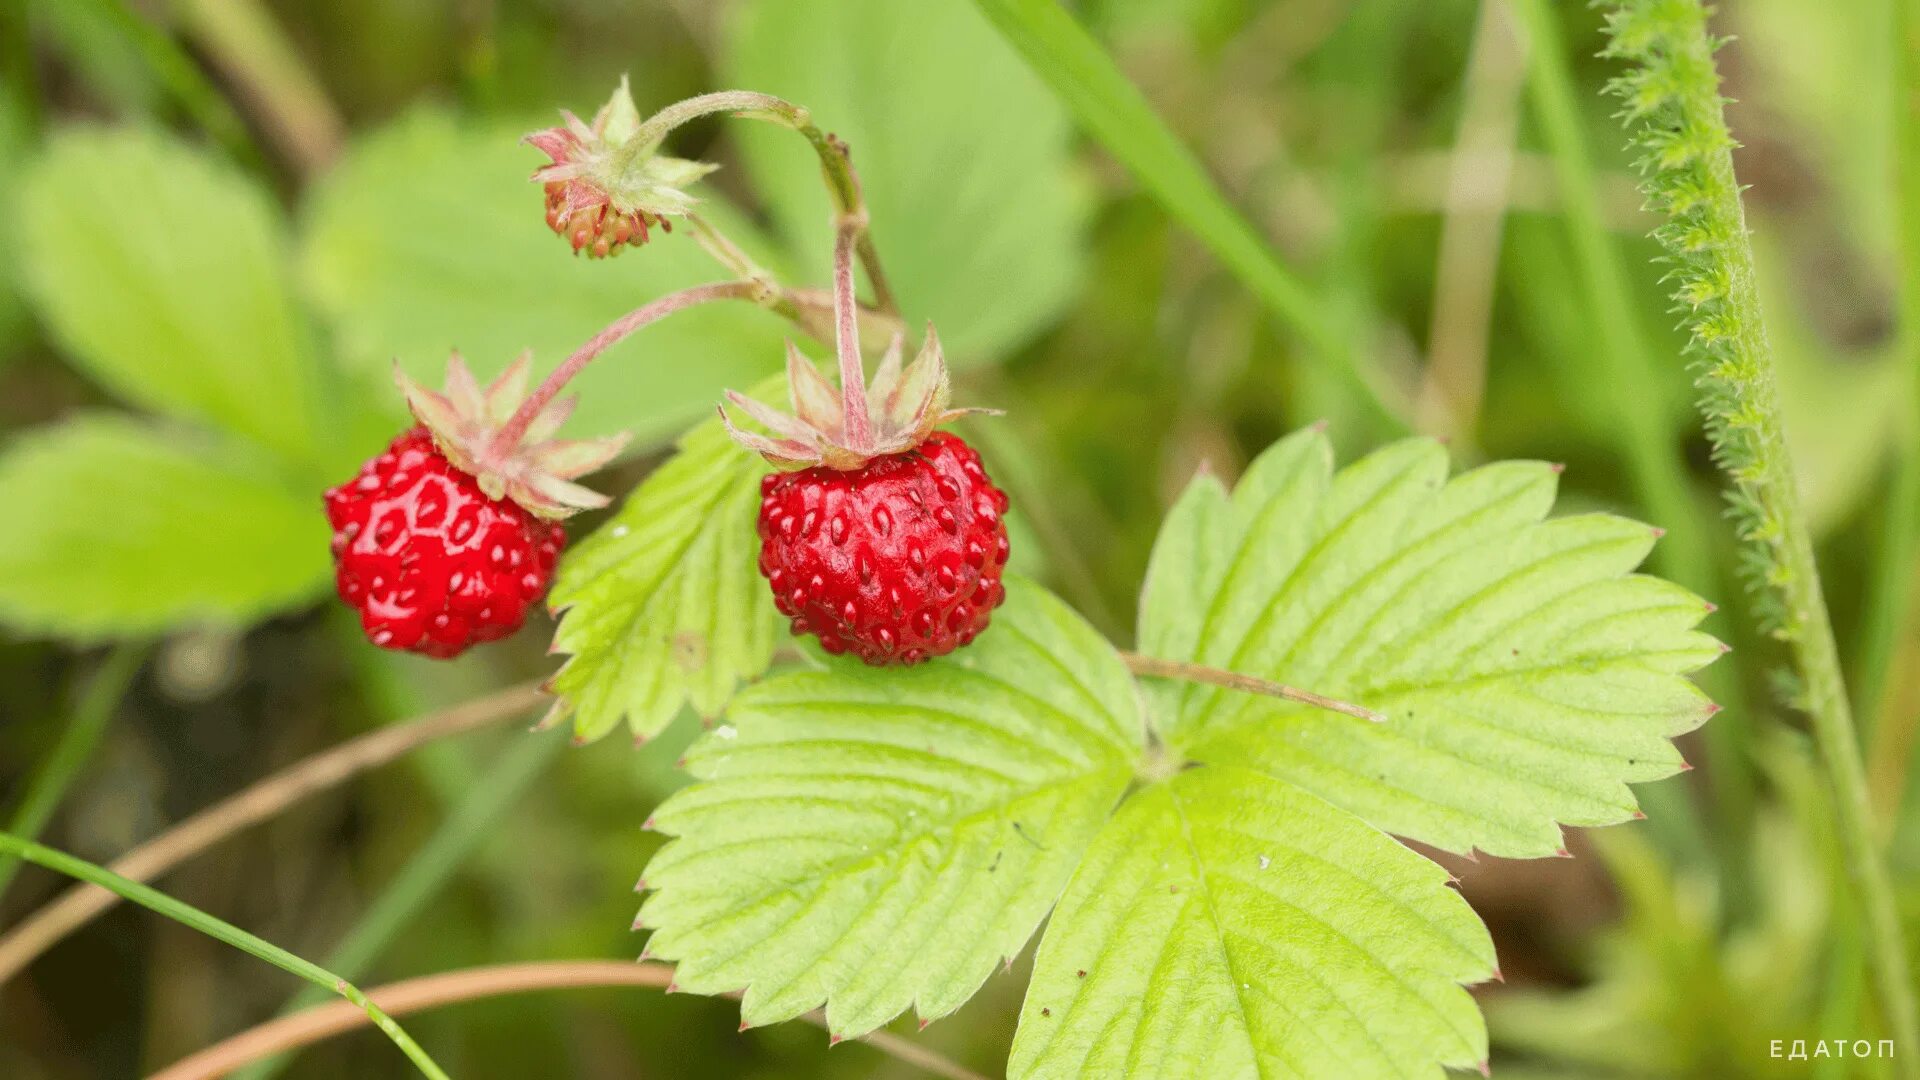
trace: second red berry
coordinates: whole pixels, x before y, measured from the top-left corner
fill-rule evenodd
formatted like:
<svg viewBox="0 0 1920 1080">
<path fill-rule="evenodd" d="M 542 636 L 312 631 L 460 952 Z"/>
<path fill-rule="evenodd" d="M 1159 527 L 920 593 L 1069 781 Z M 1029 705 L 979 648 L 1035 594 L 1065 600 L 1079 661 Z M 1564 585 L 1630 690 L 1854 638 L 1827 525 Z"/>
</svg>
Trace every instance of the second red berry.
<svg viewBox="0 0 1920 1080">
<path fill-rule="evenodd" d="M 839 470 L 823 466 L 766 476 L 757 528 L 763 544 L 758 566 L 771 585 L 778 609 L 791 619 L 795 634 L 814 633 L 828 653 L 852 653 L 872 665 L 913 664 L 972 642 L 1006 594 L 1001 580 L 1010 547 L 1004 520 L 1008 497 L 988 479 L 976 452 L 956 435 L 936 431 L 911 450 L 874 458 L 857 469 Z"/>
<path fill-rule="evenodd" d="M 359 612 L 365 632 L 374 644 L 448 659 L 473 645 L 503 637 L 521 627 L 529 608 L 545 594 L 566 534 L 561 526 L 537 518 L 510 500 L 489 498 L 471 475 L 451 465 L 423 426 L 401 434 L 384 452 L 367 462 L 357 477 L 326 492 L 339 596 Z"/>
</svg>

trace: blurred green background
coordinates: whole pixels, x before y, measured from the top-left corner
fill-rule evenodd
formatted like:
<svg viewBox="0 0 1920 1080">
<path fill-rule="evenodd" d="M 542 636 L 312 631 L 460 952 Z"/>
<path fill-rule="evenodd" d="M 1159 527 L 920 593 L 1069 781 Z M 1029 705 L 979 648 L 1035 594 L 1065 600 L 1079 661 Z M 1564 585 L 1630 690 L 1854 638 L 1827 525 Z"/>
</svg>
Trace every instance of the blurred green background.
<svg viewBox="0 0 1920 1080">
<path fill-rule="evenodd" d="M 959 397 L 1009 414 L 968 428 L 1015 499 L 1018 557 L 1117 642 L 1127 643 L 1147 550 L 1166 501 L 1203 461 L 1227 476 L 1286 430 L 1323 419 L 1347 456 L 1409 430 L 1445 435 L 1460 465 L 1519 456 L 1566 462 L 1561 511 L 1613 508 L 1672 528 L 1656 567 L 1722 603 L 1707 629 L 1738 647 L 1707 683 L 1728 710 L 1687 746 L 1701 769 L 1642 792 L 1651 820 L 1569 840 L 1576 860 L 1448 862 L 1496 936 L 1506 982 L 1478 989 L 1493 1026 L 1495 1076 L 1541 1078 L 1879 1076 L 1884 1063 L 1774 1061 L 1771 1039 L 1877 1037 L 1826 809 L 1799 717 L 1775 702 L 1779 649 L 1751 632 L 1643 212 L 1602 85 L 1597 16 L 1583 4 L 1542 4 L 1559 38 L 1524 43 L 1507 0 L 1083 0 L 1071 6 L 1311 294 L 1304 317 L 1277 317 L 1095 142 L 967 0 L 8 0 L 0 9 L 0 801 L 10 811 L 64 733 L 96 719 L 106 728 L 46 831 L 50 842 L 100 862 L 274 769 L 356 734 L 549 670 L 546 624 L 446 665 L 377 653 L 333 600 L 319 497 L 401 423 L 389 363 L 431 379 L 454 347 L 488 373 L 528 346 L 546 366 L 623 310 L 719 272 L 680 234 L 605 264 L 576 259 L 545 229 L 522 132 L 595 107 L 624 72 L 643 109 L 733 85 L 791 97 L 855 147 L 879 243 L 911 319 L 934 318 L 960 371 Z M 1858 678 L 1874 798 L 1889 828 L 1912 941 L 1920 940 L 1920 815 L 1906 795 L 1920 707 L 1920 627 L 1876 631 L 1867 576 L 1893 452 L 1908 425 L 1914 349 L 1896 314 L 1892 0 L 1726 0 L 1716 26 L 1739 39 L 1721 55 L 1783 396 L 1845 654 Z M 500 960 L 631 957 L 632 883 L 656 839 L 639 830 L 696 724 L 684 716 L 667 738 L 636 751 L 617 739 L 577 751 L 510 726 L 435 745 L 229 840 L 158 882 L 168 891 L 306 956 L 325 957 L 403 890 L 412 916 L 369 953 L 361 984 Z M 0 1076 L 49 1080 L 137 1076 L 268 1016 L 296 989 L 281 973 L 147 913 L 116 908 L 0 989 Z M 419 1016 L 408 1025 L 455 1075 L 473 1077 L 888 1077 L 913 1069 L 800 1024 L 738 1034 L 734 1005 L 637 989 L 508 998 Z M 624 492 L 718 396 L 775 369 L 785 325 L 761 311 L 707 309 L 646 329 L 591 369 L 575 432 L 635 431 L 635 451 L 594 486 Z M 805 144 L 773 128 L 708 120 L 676 133 L 673 150 L 724 165 L 705 188 L 718 218 L 791 282 L 825 284 L 828 208 Z M 1025 975 L 1018 967 L 918 1039 L 992 1075 L 1003 1065 Z M 286 1077 L 403 1077 L 405 1061 L 364 1032 L 304 1051 Z M 0 899 L 0 927 L 36 909 L 64 883 L 27 870 Z M 1572 80 L 1571 123 L 1557 126 L 1544 71 Z M 1365 384 L 1336 375 L 1316 332 L 1353 358 Z M 1625 296 L 1595 284 L 1595 253 L 1626 272 Z"/>
</svg>

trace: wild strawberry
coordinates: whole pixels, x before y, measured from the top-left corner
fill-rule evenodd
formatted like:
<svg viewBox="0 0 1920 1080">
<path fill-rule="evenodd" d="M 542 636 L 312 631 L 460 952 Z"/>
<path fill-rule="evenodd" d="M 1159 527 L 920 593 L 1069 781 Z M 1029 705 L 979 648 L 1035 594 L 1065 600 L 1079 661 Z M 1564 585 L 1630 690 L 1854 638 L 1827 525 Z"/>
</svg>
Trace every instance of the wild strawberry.
<svg viewBox="0 0 1920 1080">
<path fill-rule="evenodd" d="M 564 124 L 527 135 L 524 140 L 549 156 L 551 163 L 535 171 L 531 179 L 544 185 L 547 224 L 555 233 L 568 239 L 575 252 L 599 258 L 618 253 L 625 246 L 646 244 L 652 229 L 672 230 L 668 215 L 687 215 L 698 202 L 683 190 L 716 167 L 708 164 L 657 154 L 659 138 L 640 133 L 642 124 L 625 78 L 590 126 L 563 109 Z"/>
<path fill-rule="evenodd" d="M 982 631 L 1005 594 L 1001 581 L 1009 550 L 1004 518 L 1008 499 L 988 478 L 975 451 L 957 436 L 933 428 L 965 412 L 948 409 L 947 374 L 938 338 L 929 326 L 926 344 L 912 364 L 901 370 L 902 343 L 896 336 L 870 388 L 861 386 L 857 355 L 837 394 L 809 360 L 789 346 L 788 371 L 792 416 L 730 391 L 727 398 L 774 434 L 770 438 L 729 428 L 735 439 L 781 466 L 800 470 L 772 474 L 763 481 L 758 531 L 762 541 L 759 568 L 796 634 L 813 633 L 829 653 L 850 652 L 872 665 L 913 664 L 968 644 Z"/>
<path fill-rule="evenodd" d="M 563 527 L 535 517 L 509 500 L 487 497 L 472 476 L 454 467 L 437 448 L 429 431 L 417 426 L 399 435 L 386 451 L 366 463 L 357 478 L 326 493 L 340 597 L 360 611 L 364 629 L 373 644 L 445 658 L 459 654 L 472 644 L 499 639 L 519 628 L 529 607 L 545 595 L 556 559 L 566 540 Z"/>
<path fill-rule="evenodd" d="M 398 436 L 384 452 L 365 463 L 356 477 L 326 492 L 339 595 L 360 613 L 363 629 L 375 645 L 445 658 L 512 633 L 546 592 L 566 535 L 558 520 L 578 509 L 605 505 L 607 499 L 569 482 L 617 454 L 625 437 L 578 442 L 549 440 L 574 403 L 525 399 L 529 359 L 523 355 L 483 393 L 457 353 L 449 362 L 446 394 L 434 393 L 397 374 L 419 424 Z"/>
<path fill-rule="evenodd" d="M 758 567 L 771 586 L 777 608 L 791 619 L 795 633 L 814 633 L 828 653 L 851 652 L 870 664 L 915 663 L 971 643 L 1005 595 L 1000 579 L 1009 549 L 1003 517 L 1008 498 L 988 479 L 974 450 L 955 435 L 937 431 L 912 450 L 875 458 L 859 469 L 840 470 L 825 466 L 765 477 L 758 529 L 763 544 Z"/>
</svg>

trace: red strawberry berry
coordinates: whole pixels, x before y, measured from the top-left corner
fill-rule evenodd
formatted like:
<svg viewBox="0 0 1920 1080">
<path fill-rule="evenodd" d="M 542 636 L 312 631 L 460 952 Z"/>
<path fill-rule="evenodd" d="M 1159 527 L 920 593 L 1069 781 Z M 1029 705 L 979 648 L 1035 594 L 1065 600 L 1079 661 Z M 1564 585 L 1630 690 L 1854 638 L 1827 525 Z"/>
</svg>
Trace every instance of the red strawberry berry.
<svg viewBox="0 0 1920 1080">
<path fill-rule="evenodd" d="M 425 427 L 415 426 L 363 466 L 357 478 L 330 490 L 326 496 L 340 597 L 359 611 L 364 630 L 373 644 L 449 659 L 475 644 L 506 637 L 521 626 L 528 611 L 547 591 L 554 565 L 567 537 L 561 525 L 540 520 L 508 499 L 487 497 L 473 476 L 451 465 Z"/>
<path fill-rule="evenodd" d="M 505 637 L 520 627 L 528 610 L 545 595 L 567 535 L 558 521 L 576 510 L 606 505 L 606 498 L 569 481 L 612 458 L 625 436 L 579 442 L 550 439 L 574 403 L 554 400 L 557 383 L 527 395 L 529 360 L 524 354 L 483 392 L 457 353 L 449 361 L 445 394 L 428 390 L 395 373 L 419 424 L 398 436 L 385 451 L 364 464 L 357 476 L 325 493 L 340 597 L 359 612 L 364 630 L 374 645 L 449 659 L 473 645 Z"/>
<path fill-rule="evenodd" d="M 1009 549 L 1004 519 L 1009 499 L 988 478 L 975 451 L 957 436 L 934 429 L 971 410 L 952 410 L 943 351 L 931 327 L 913 364 L 902 366 L 904 342 L 896 335 L 869 387 L 863 379 L 854 319 L 843 318 L 840 327 L 855 326 L 853 338 L 838 338 L 842 377 L 838 391 L 790 344 L 787 364 L 791 415 L 729 390 L 727 399 L 773 434 L 765 436 L 737 429 L 723 407 L 721 417 L 735 440 L 788 471 L 766 477 L 757 528 L 762 542 L 759 567 L 796 634 L 814 633 L 829 653 L 852 653 L 871 665 L 914 664 L 968 644 L 988 625 L 991 611 L 1005 599 L 1002 577 Z M 842 289 L 851 274 L 836 274 Z"/>
<path fill-rule="evenodd" d="M 912 450 L 874 458 L 852 471 L 819 466 L 797 472 L 772 474 L 763 479 L 758 531 L 763 543 L 758 566 L 771 585 L 778 610 L 790 617 L 795 634 L 814 633 L 828 653 L 851 652 L 870 664 L 912 664 L 947 653 L 974 640 L 1006 595 L 1000 579 L 1010 550 L 1004 519 L 1008 497 L 989 480 L 975 451 L 956 435 L 936 431 Z"/>
</svg>

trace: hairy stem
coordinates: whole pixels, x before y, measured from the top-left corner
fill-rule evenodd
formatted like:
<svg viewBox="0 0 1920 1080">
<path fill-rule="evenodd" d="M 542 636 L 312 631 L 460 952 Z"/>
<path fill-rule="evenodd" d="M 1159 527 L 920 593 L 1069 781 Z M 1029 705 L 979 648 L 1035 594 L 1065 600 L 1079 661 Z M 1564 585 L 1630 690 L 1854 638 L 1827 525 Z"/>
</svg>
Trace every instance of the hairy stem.
<svg viewBox="0 0 1920 1080">
<path fill-rule="evenodd" d="M 359 1019 L 378 1028 L 431 1080 L 449 1080 L 446 1074 L 397 1023 L 355 986 L 324 968 L 145 885 L 65 853 L 0 832 L 0 851 L 86 882 L 149 909 L 276 966 L 344 998 Z"/>
<path fill-rule="evenodd" d="M 144 643 L 117 646 L 91 680 L 71 716 L 61 716 L 61 734 L 52 752 L 32 777 L 5 829 L 10 833 L 29 840 L 37 839 L 80 770 L 94 753 L 150 648 Z M 0 898 L 22 864 L 17 858 L 0 858 Z"/>
<path fill-rule="evenodd" d="M 645 305 L 616 320 L 582 345 L 544 379 L 495 436 L 491 449 L 496 454 L 506 456 L 520 442 L 533 422 L 571 380 L 601 353 L 637 330 L 682 310 L 712 301 L 735 299 L 760 301 L 769 297 L 768 283 L 757 281 L 733 281 L 696 286 L 673 293 Z"/>
<path fill-rule="evenodd" d="M 604 961 L 548 961 L 478 967 L 407 980 L 374 989 L 366 995 L 389 1015 L 400 1016 L 453 1004 L 544 990 L 622 987 L 671 988 L 674 970 L 665 964 Z M 255 1061 L 291 1051 L 364 1026 L 366 1014 L 352 1008 L 332 1004 L 269 1021 L 192 1055 L 151 1076 L 147 1080 L 213 1080 Z M 948 1080 L 986 1080 L 982 1076 L 912 1041 L 878 1030 L 860 1039 L 903 1063 Z M 809 1023 L 826 1028 L 825 1018 L 817 1011 L 804 1016 Z"/>
<path fill-rule="evenodd" d="M 873 446 L 861 353 L 856 297 L 852 270 L 853 252 L 864 223 L 856 219 L 842 220 L 836 232 L 833 275 L 834 286 L 835 340 L 841 385 L 843 416 L 847 446 L 852 451 L 865 452 Z"/>
<path fill-rule="evenodd" d="M 1206 684 L 1242 692 L 1275 697 L 1377 723 L 1386 722 L 1387 716 L 1370 709 L 1269 680 L 1213 667 L 1147 656 L 1123 651 L 1121 655 L 1129 670 L 1137 676 L 1166 678 Z"/>
<path fill-rule="evenodd" d="M 771 298 L 763 302 L 768 309 L 820 343 L 833 347 L 835 330 L 834 294 L 832 290 L 791 287 L 780 282 L 775 274 L 761 265 L 711 221 L 698 214 L 688 214 L 687 219 L 696 242 L 724 269 L 741 279 L 763 283 Z M 901 318 L 860 303 L 856 308 L 863 340 L 885 342 L 904 329 Z"/>
<path fill-rule="evenodd" d="M 192 816 L 122 856 L 108 868 L 114 875 L 137 882 L 150 880 L 240 830 L 269 819 L 294 804 L 436 740 L 500 723 L 529 713 L 547 701 L 539 683 L 526 683 L 399 725 L 369 733 L 297 763 Z M 75 886 L 0 937 L 0 985 L 11 979 L 48 948 L 117 903 L 122 895 L 92 884 Z"/>
<path fill-rule="evenodd" d="M 898 317 L 899 307 L 867 227 L 868 218 L 861 186 L 846 143 L 815 125 L 807 109 L 770 95 L 747 91 L 729 90 L 702 95 L 672 104 L 645 120 L 619 152 L 615 162 L 616 169 L 656 147 L 673 129 L 699 117 L 721 113 L 776 122 L 801 134 L 816 151 L 838 223 L 857 218 L 861 226 L 855 249 L 874 291 L 876 305 L 882 313 Z"/>
<path fill-rule="evenodd" d="M 652 149 L 673 130 L 696 119 L 720 113 L 772 121 L 802 131 L 811 124 L 809 112 L 805 108 L 771 95 L 752 91 L 729 90 L 714 92 L 679 101 L 657 112 L 642 122 L 621 152 L 626 155 L 631 147 L 642 153 Z"/>
<path fill-rule="evenodd" d="M 814 148 L 821 163 L 823 175 L 834 203 L 838 224 L 857 222 L 858 230 L 855 240 L 855 249 L 874 292 L 876 306 L 883 312 L 898 317 L 900 310 L 896 297 L 885 273 L 871 235 L 871 224 L 858 176 L 852 166 L 850 151 L 845 142 L 809 124 L 799 129 Z"/>
<path fill-rule="evenodd" d="M 1637 65 L 1613 83 L 1636 142 L 1643 151 L 1644 188 L 1652 205 L 1672 218 L 1656 234 L 1670 254 L 1702 392 L 1700 406 L 1720 464 L 1734 481 L 1733 506 L 1741 537 L 1748 545 L 1753 590 L 1769 630 L 1789 644 L 1801 680 L 1800 703 L 1809 715 L 1835 807 L 1849 890 L 1857 901 L 1887 1031 L 1897 1046 L 1920 1047 L 1920 1028 L 1907 952 L 1885 861 L 1876 839 L 1860 750 L 1805 514 L 1800 502 L 1779 410 L 1774 364 L 1762 317 L 1753 258 L 1731 152 L 1706 9 L 1696 0 L 1615 0 L 1608 4 L 1609 54 Z M 1902 1077 L 1920 1077 L 1920 1058 L 1911 1053 L 1895 1060 Z"/>
</svg>

